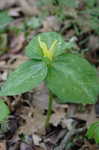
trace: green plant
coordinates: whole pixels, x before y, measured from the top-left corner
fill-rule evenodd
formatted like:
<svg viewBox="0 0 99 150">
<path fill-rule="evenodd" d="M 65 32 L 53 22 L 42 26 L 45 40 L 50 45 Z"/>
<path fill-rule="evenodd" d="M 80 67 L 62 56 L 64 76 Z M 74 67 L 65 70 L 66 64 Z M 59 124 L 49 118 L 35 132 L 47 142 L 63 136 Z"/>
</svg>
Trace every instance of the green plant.
<svg viewBox="0 0 99 150">
<path fill-rule="evenodd" d="M 27 18 L 25 21 L 26 27 L 28 27 L 30 29 L 34 29 L 39 28 L 42 24 L 42 20 L 38 17 L 33 17 L 31 18 Z"/>
<path fill-rule="evenodd" d="M 85 23 L 84 21 L 83 26 L 84 24 L 88 26 L 90 29 L 95 31 L 97 35 L 98 33 L 99 35 L 99 25 L 98 27 L 99 23 L 99 4 L 97 0 L 91 0 L 90 2 L 88 1 L 84 1 L 86 2 L 86 6 L 85 10 L 81 11 L 82 14 L 84 14 L 83 18 L 84 16 L 83 20 L 85 17 Z M 79 22 L 80 24 L 80 19 Z"/>
<path fill-rule="evenodd" d="M 33 38 L 29 43 L 26 48 L 26 54 L 29 58 L 29 60 L 23 64 L 14 72 L 9 75 L 8 79 L 4 84 L 1 89 L 0 94 L 0 96 L 16 95 L 19 94 L 26 92 L 36 87 L 44 80 L 47 87 L 48 87 L 49 91 L 56 95 L 59 99 L 58 100 L 59 103 L 75 103 L 88 104 L 92 104 L 96 102 L 97 98 L 98 90 L 99 92 L 97 81 L 98 83 L 98 79 L 96 73 L 96 69 L 91 65 L 83 58 L 76 54 L 72 54 L 70 50 L 74 47 L 74 43 L 70 42 L 65 42 L 61 36 L 58 33 L 54 32 L 48 32 L 46 33 L 42 33 L 34 37 Z M 52 93 L 49 99 L 49 105 L 47 121 L 47 125 L 51 114 L 52 100 Z"/>
<path fill-rule="evenodd" d="M 0 33 L 3 32 L 4 32 L 6 26 L 10 23 L 11 23 L 12 19 L 13 20 L 8 14 L 6 11 L 0 11 Z"/>
<path fill-rule="evenodd" d="M 10 24 L 13 19 L 8 15 L 7 11 L 0 11 L 0 55 L 4 53 L 8 50 L 7 45 L 8 42 L 7 37 L 6 29 L 8 29 L 9 22 Z"/>
<path fill-rule="evenodd" d="M 10 113 L 8 106 L 4 103 L 4 101 L 0 99 L 0 123 L 6 120 L 8 116 Z"/>
<path fill-rule="evenodd" d="M 8 43 L 7 38 L 7 34 L 3 33 L 0 35 L 0 55 L 4 53 L 6 50 L 7 52 L 7 41 Z"/>
<path fill-rule="evenodd" d="M 99 121 L 98 121 L 94 123 L 89 127 L 89 128 L 87 132 L 87 137 L 90 139 L 95 139 L 96 143 L 99 144 Z"/>
<path fill-rule="evenodd" d="M 8 119 L 10 112 L 9 108 L 8 107 L 1 98 L 0 100 L 0 135 L 1 135 L 8 130 Z"/>
</svg>

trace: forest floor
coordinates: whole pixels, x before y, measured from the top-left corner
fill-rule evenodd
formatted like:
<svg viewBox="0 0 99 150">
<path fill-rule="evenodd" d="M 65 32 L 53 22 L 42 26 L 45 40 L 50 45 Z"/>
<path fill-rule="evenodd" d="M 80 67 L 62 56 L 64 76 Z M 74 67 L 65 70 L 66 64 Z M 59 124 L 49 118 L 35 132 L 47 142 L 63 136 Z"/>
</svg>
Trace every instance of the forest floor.
<svg viewBox="0 0 99 150">
<path fill-rule="evenodd" d="M 9 1 L 5 0 L 0 0 L 0 13 L 7 11 L 12 20 L 9 22 L 6 21 L 9 20 L 6 15 L 4 16 L 0 15 L 0 86 L 7 80 L 8 74 L 16 68 L 27 59 L 24 51 L 25 47 L 32 38 L 39 33 L 46 32 L 54 31 L 60 33 L 66 41 L 71 40 L 75 40 L 77 45 L 77 49 L 78 53 L 83 53 L 84 57 L 92 64 L 96 67 L 97 71 L 99 71 L 99 15 L 95 15 L 99 9 L 99 2 L 97 5 L 97 10 L 95 5 L 86 4 L 81 0 L 76 5 L 75 3 L 67 5 L 61 6 L 57 3 L 49 4 L 43 0 L 39 1 L 35 0 L 13 0 Z M 39 87 L 29 92 L 16 96 L 0 97 L 5 101 L 9 108 L 11 112 L 7 125 L 8 125 L 8 130 L 0 131 L 0 150 L 99 150 L 99 145 L 95 144 L 95 140 L 88 140 L 86 137 L 86 131 L 90 124 L 96 121 L 99 121 L 99 105 L 98 100 L 96 105 L 90 105 L 84 106 L 80 105 L 76 105 L 76 109 L 75 114 L 72 114 L 68 119 L 68 112 L 74 108 L 74 104 L 58 104 L 54 102 L 50 124 L 49 128 L 45 131 L 44 125 L 46 117 L 47 112 L 48 100 L 48 91 L 43 82 Z M 75 129 L 73 130 L 72 124 L 76 123 Z M 83 128 L 83 132 L 78 132 L 79 128 Z M 76 133 L 72 133 L 76 129 Z"/>
</svg>

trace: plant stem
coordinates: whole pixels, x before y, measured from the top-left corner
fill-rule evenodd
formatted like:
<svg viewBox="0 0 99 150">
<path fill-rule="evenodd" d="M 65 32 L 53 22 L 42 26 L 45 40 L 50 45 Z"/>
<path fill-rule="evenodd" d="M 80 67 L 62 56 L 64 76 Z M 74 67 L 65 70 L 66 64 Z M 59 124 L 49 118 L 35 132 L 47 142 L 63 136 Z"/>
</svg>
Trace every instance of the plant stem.
<svg viewBox="0 0 99 150">
<path fill-rule="evenodd" d="M 45 124 L 45 128 L 48 128 L 49 124 L 49 122 L 52 112 L 53 97 L 52 94 L 49 90 L 49 96 L 48 109 L 47 116 Z"/>
</svg>

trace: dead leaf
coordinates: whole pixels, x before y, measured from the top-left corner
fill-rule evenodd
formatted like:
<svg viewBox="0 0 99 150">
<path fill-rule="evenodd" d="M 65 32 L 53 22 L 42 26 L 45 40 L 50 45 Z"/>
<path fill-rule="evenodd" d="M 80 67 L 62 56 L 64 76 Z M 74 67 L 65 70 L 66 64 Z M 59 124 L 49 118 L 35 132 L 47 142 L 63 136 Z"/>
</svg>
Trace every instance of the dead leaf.
<svg viewBox="0 0 99 150">
<path fill-rule="evenodd" d="M 25 0 L 18 0 L 20 6 L 24 14 L 25 12 L 25 15 L 39 15 L 40 13 L 40 12 L 36 5 L 36 0 L 27 0 L 29 1 Z"/>
<path fill-rule="evenodd" d="M 66 110 L 68 107 L 65 103 L 64 106 L 60 104 L 55 104 L 55 106 L 53 108 L 54 113 L 53 113 L 51 117 L 50 122 L 52 125 L 57 126 L 62 123 L 60 122 L 66 118 Z"/>
<path fill-rule="evenodd" d="M 6 143 L 7 142 L 4 141 L 0 142 L 0 150 L 6 150 Z"/>
<path fill-rule="evenodd" d="M 9 11 L 9 15 L 13 17 L 17 17 L 20 16 L 21 8 L 19 7 L 15 8 L 11 8 Z"/>
<path fill-rule="evenodd" d="M 34 145 L 39 146 L 40 146 L 40 144 L 41 140 L 42 140 L 40 136 L 36 134 L 33 134 L 32 138 L 33 136 L 33 139 Z"/>
<path fill-rule="evenodd" d="M 88 112 L 80 113 L 80 112 L 75 114 L 75 117 L 79 118 L 83 120 L 86 120 L 87 121 L 87 125 L 90 126 L 90 124 L 92 124 L 94 122 L 99 121 L 99 118 L 96 118 L 95 107 L 95 105 L 90 106 L 91 108 L 92 109 Z"/>
<path fill-rule="evenodd" d="M 23 47 L 25 40 L 25 38 L 24 33 L 20 33 L 17 37 L 15 36 L 12 40 L 10 47 L 11 51 L 10 49 L 10 52 L 15 54 L 18 53 L 19 53 L 19 52 Z"/>
<path fill-rule="evenodd" d="M 28 108 L 24 107 L 23 109 L 22 107 L 22 112 L 20 112 L 21 117 L 25 120 L 25 123 L 20 127 L 18 132 L 20 133 L 18 134 L 23 133 L 28 135 L 32 133 L 36 133 L 41 134 L 41 135 L 45 133 L 44 131 L 45 131 L 44 125 L 46 116 L 43 115 L 43 111 L 37 108 L 32 106 L 33 107 Z"/>
<path fill-rule="evenodd" d="M 54 16 L 50 16 L 46 18 L 43 22 L 43 27 L 42 32 L 46 32 L 55 31 L 59 31 L 60 27 L 60 23 L 56 17 Z"/>
<path fill-rule="evenodd" d="M 0 10 L 2 10 L 6 8 L 8 8 L 15 4 L 16 4 L 17 1 L 15 0 L 9 0 L 11 1 L 5 0 L 0 0 Z"/>
<path fill-rule="evenodd" d="M 39 87 L 35 89 L 35 92 L 33 96 L 34 100 L 33 101 L 33 105 L 37 107 L 38 108 L 39 108 L 44 111 L 44 109 L 47 109 L 48 107 L 48 90 L 44 84 L 43 82 Z"/>
<path fill-rule="evenodd" d="M 0 82 L 3 81 L 7 80 L 8 72 L 7 70 L 3 71 L 2 69 L 0 72 Z"/>
<path fill-rule="evenodd" d="M 20 146 L 20 150 L 35 150 L 35 148 L 33 148 L 29 145 L 25 143 L 21 143 Z"/>
<path fill-rule="evenodd" d="M 89 37 L 88 48 L 93 51 L 99 49 L 99 37 L 98 36 L 90 35 Z"/>
</svg>

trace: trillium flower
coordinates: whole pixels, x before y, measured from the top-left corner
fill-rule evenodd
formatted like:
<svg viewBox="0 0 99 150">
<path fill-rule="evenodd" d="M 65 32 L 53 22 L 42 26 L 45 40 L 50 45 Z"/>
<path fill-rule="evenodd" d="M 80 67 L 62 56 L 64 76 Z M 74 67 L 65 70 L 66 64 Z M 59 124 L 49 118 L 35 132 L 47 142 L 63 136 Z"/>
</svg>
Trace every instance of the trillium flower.
<svg viewBox="0 0 99 150">
<path fill-rule="evenodd" d="M 45 32 L 47 33 L 42 33 L 33 37 L 33 38 L 29 43 L 26 48 L 26 54 L 29 58 L 29 60 L 19 66 L 15 71 L 10 74 L 7 80 L 1 88 L 0 92 L 0 96 L 5 96 L 16 95 L 32 90 L 32 89 L 37 87 L 42 81 L 44 81 L 48 89 L 54 94 L 58 97 L 57 102 L 62 103 L 74 103 L 91 104 L 95 103 L 97 99 L 97 96 L 99 92 L 99 82 L 97 76 L 96 68 L 89 64 L 89 62 L 83 58 L 78 54 L 71 53 L 71 49 L 73 48 L 73 43 L 71 42 L 65 42 L 61 35 L 55 32 Z"/>
<path fill-rule="evenodd" d="M 38 39 L 38 40 L 40 47 L 42 50 L 44 57 L 46 57 L 50 60 L 52 60 L 54 53 L 53 49 L 54 49 L 57 43 L 57 40 L 55 40 L 52 44 L 50 48 L 48 48 L 47 44 L 45 42 L 41 41 L 40 35 Z"/>
</svg>

